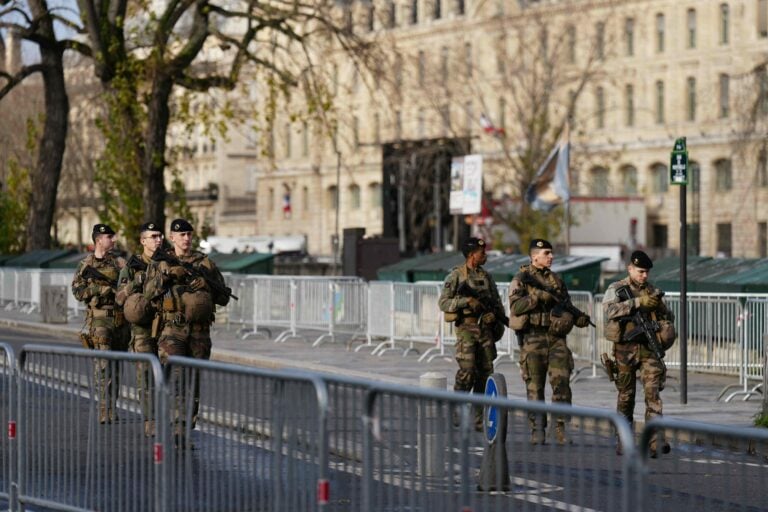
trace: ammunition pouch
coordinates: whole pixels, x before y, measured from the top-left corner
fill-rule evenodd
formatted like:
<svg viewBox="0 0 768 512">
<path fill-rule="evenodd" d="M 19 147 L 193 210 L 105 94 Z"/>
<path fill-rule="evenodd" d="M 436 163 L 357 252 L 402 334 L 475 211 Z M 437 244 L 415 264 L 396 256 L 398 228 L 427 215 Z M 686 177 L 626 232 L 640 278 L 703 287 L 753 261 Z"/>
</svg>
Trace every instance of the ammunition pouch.
<svg viewBox="0 0 768 512">
<path fill-rule="evenodd" d="M 445 322 L 450 323 L 454 323 L 458 318 L 458 314 L 455 312 L 444 312 L 443 317 Z"/>
<path fill-rule="evenodd" d="M 537 327 L 549 327 L 550 323 L 550 313 L 545 311 L 535 311 L 527 314 L 529 318 L 530 325 Z"/>
<path fill-rule="evenodd" d="M 604 335 L 607 340 L 616 343 L 620 342 L 623 330 L 620 323 L 612 320 L 607 322 L 604 327 Z"/>
<path fill-rule="evenodd" d="M 92 318 L 96 319 L 101 318 L 110 318 L 115 316 L 115 311 L 112 309 L 104 309 L 90 308 L 90 313 Z"/>
<path fill-rule="evenodd" d="M 658 333 L 658 338 L 662 348 L 665 351 L 669 350 L 672 346 L 677 337 L 677 334 L 673 323 L 667 320 L 663 320 L 659 322 L 661 328 Z"/>
<path fill-rule="evenodd" d="M 194 323 L 210 323 L 214 312 L 214 305 L 210 292 L 199 290 L 194 292 L 188 292 L 182 293 L 181 297 L 182 303 L 184 307 L 183 312 L 187 321 Z"/>
<path fill-rule="evenodd" d="M 612 359 L 611 359 L 607 353 L 602 353 L 601 357 L 601 361 L 606 372 L 611 382 L 615 382 L 618 376 L 618 368 L 616 362 Z"/>
<path fill-rule="evenodd" d="M 146 326 L 151 322 L 154 316 L 154 312 L 150 303 L 141 293 L 132 293 L 126 300 L 123 309 L 126 320 L 133 324 Z"/>
<path fill-rule="evenodd" d="M 527 329 L 530 323 L 530 319 L 529 314 L 525 314 L 521 315 L 510 315 L 510 323 L 509 327 L 516 331 L 521 331 Z"/>
<path fill-rule="evenodd" d="M 575 318 L 570 312 L 563 310 L 554 310 L 550 313 L 549 334 L 558 337 L 565 337 L 571 332 L 575 324 Z"/>
</svg>

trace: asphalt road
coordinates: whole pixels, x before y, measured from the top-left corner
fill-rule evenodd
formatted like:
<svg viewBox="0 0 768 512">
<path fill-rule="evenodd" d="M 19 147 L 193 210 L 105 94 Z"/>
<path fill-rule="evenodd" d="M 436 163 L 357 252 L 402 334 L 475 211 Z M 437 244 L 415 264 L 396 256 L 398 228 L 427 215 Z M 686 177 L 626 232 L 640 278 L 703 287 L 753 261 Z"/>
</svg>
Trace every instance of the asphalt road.
<svg viewBox="0 0 768 512">
<path fill-rule="evenodd" d="M 86 359 L 30 354 L 22 390 L 22 415 L 18 420 L 18 443 L 25 447 L 21 461 L 22 491 L 27 498 L 27 510 L 47 510 L 45 499 L 97 510 L 149 510 L 158 501 L 165 510 L 216 511 L 272 510 L 287 511 L 316 510 L 318 415 L 311 386 L 304 381 L 284 382 L 243 372 L 186 371 L 171 378 L 180 383 L 176 397 L 191 423 L 191 385 L 198 377 L 202 383 L 200 417 L 194 431 L 187 429 L 187 447 L 156 446 L 158 438 L 144 437 L 142 416 L 136 395 L 136 367 L 124 362 L 110 370 L 120 377 L 123 393 L 114 423 L 100 426 L 92 362 Z M 624 459 L 616 455 L 613 435 L 608 425 L 573 427 L 571 433 L 573 443 L 562 448 L 551 443 L 533 448 L 528 444 L 527 417 L 510 416 L 506 447 L 510 477 L 509 489 L 496 492 L 473 490 L 468 497 L 459 495 L 459 483 L 468 476 L 475 484 L 486 448 L 481 433 L 471 433 L 469 451 L 461 454 L 459 431 L 452 426 L 452 409 L 440 406 L 428 426 L 419 420 L 429 403 L 395 396 L 381 399 L 373 419 L 371 500 L 375 511 L 459 511 L 467 498 L 472 510 L 529 510 L 616 511 L 627 505 L 639 511 L 768 510 L 768 467 L 762 455 L 750 455 L 745 448 L 716 442 L 701 447 L 673 441 L 673 452 L 649 462 L 647 475 L 623 470 Z M 330 386 L 328 503 L 324 511 L 362 511 L 364 441 L 360 389 L 340 384 Z M 63 343 L 50 335 L 0 328 L 0 340 L 12 345 L 16 353 L 26 343 Z M 7 492 L 11 454 L 7 439 L 2 438 L 0 493 Z M 0 418 L 7 423 L 8 383 L 0 372 Z M 425 448 L 431 446 L 440 470 L 424 471 Z M 155 483 L 166 478 L 166 493 Z M 648 492 L 639 495 L 641 477 Z M 467 474 L 461 471 L 463 463 L 470 465 Z"/>
</svg>

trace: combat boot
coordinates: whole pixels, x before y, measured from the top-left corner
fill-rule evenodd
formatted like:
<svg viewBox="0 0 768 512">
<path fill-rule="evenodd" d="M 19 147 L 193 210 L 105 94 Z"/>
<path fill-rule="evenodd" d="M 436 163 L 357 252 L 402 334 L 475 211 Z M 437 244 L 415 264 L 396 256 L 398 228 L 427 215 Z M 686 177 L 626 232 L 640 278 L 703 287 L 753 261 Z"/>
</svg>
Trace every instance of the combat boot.
<svg viewBox="0 0 768 512">
<path fill-rule="evenodd" d="M 651 440 L 649 444 L 649 456 L 654 459 L 658 457 L 658 452 L 657 439 L 655 435 Z M 671 446 L 665 440 L 661 439 L 660 446 L 661 444 L 661 450 L 660 450 L 662 454 L 668 454 L 671 450 Z"/>
<path fill-rule="evenodd" d="M 572 444 L 571 440 L 567 437 L 565 423 L 563 422 L 557 422 L 555 432 L 556 441 L 558 445 Z"/>
<path fill-rule="evenodd" d="M 154 437 L 155 435 L 155 421 L 153 420 L 145 420 L 144 423 L 144 433 L 145 437 Z"/>
<path fill-rule="evenodd" d="M 544 445 L 546 442 L 546 434 L 544 429 L 537 429 L 535 428 L 531 430 L 530 443 L 532 445 Z"/>
</svg>

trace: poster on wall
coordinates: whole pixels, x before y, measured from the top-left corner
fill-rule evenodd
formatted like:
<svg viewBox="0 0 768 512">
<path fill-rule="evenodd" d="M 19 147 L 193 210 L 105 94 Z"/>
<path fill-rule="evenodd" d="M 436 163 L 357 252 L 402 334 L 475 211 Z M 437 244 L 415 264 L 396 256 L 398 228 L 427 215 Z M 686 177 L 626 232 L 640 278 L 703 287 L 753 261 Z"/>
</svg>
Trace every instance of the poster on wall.
<svg viewBox="0 0 768 512">
<path fill-rule="evenodd" d="M 468 155 L 464 157 L 463 168 L 463 206 L 462 213 L 466 215 L 472 215 L 481 213 L 482 199 L 482 173 L 483 161 L 481 155 Z"/>
</svg>

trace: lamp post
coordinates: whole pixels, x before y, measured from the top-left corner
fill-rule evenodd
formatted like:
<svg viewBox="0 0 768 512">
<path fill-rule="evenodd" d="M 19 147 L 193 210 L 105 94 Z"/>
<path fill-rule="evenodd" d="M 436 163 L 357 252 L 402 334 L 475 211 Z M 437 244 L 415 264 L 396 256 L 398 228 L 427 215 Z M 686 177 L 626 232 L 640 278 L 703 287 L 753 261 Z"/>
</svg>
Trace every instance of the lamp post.
<svg viewBox="0 0 768 512">
<path fill-rule="evenodd" d="M 341 157 L 341 152 L 336 146 L 335 151 L 337 157 L 336 178 L 335 203 L 335 221 L 333 245 L 333 274 L 338 275 L 339 253 L 340 242 L 339 235 L 340 205 L 340 185 Z"/>
</svg>

